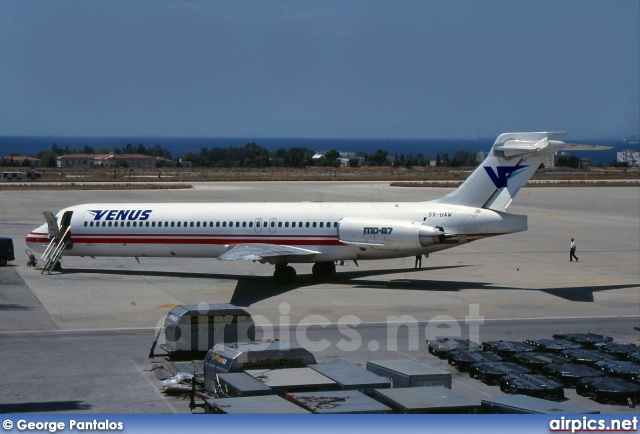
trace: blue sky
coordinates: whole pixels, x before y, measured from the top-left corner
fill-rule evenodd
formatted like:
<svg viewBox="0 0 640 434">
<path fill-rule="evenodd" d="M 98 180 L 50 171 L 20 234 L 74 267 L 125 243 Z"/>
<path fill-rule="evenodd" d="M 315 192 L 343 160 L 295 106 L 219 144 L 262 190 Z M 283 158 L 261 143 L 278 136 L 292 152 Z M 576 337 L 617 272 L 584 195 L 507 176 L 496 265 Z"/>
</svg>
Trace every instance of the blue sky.
<svg viewBox="0 0 640 434">
<path fill-rule="evenodd" d="M 492 137 L 504 131 L 562 130 L 577 138 L 621 138 L 640 134 L 640 1 L 631 0 L 342 1 L 168 1 L 158 0 L 68 1 L 0 0 L 0 135 L 363 138 L 463 138 Z"/>
</svg>

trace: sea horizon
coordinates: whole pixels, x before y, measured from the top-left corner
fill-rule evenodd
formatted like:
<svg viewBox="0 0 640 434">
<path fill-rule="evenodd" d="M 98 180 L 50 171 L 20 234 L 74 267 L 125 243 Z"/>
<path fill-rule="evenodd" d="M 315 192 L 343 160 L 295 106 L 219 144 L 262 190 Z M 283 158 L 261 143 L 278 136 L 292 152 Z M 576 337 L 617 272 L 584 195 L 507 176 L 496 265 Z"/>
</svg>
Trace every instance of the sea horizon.
<svg viewBox="0 0 640 434">
<path fill-rule="evenodd" d="M 427 159 L 435 159 L 437 154 L 447 154 L 451 157 L 457 151 L 488 152 L 495 141 L 495 137 L 481 137 L 474 139 L 451 139 L 425 138 L 421 139 L 391 138 L 297 138 L 251 137 L 190 137 L 166 136 L 0 136 L 0 155 L 10 155 L 16 153 L 27 156 L 34 156 L 43 151 L 50 151 L 53 144 L 63 148 L 68 147 L 73 151 L 82 151 L 85 145 L 98 149 L 103 148 L 116 148 L 121 149 L 130 144 L 135 147 L 141 143 L 147 148 L 152 148 L 157 144 L 170 151 L 173 157 L 182 157 L 189 152 L 199 153 L 203 148 L 216 148 L 241 147 L 249 143 L 254 143 L 272 152 L 280 148 L 289 149 L 293 147 L 299 147 L 321 152 L 334 149 L 340 152 L 357 152 L 372 153 L 380 149 L 387 151 L 391 155 L 406 155 L 422 153 Z M 568 142 L 613 146 L 612 150 L 593 152 L 585 151 L 573 152 L 569 154 L 591 159 L 593 165 L 607 165 L 617 157 L 616 153 L 626 148 L 638 149 L 638 145 L 630 145 L 622 139 L 590 139 L 567 139 Z"/>
</svg>

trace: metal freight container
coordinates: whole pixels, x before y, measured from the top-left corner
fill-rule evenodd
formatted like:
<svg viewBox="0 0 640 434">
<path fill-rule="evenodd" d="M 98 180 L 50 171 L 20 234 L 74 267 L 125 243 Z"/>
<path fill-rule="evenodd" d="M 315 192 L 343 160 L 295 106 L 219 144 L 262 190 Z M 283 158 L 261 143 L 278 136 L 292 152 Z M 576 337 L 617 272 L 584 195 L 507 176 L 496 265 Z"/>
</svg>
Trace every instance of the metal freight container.
<svg viewBox="0 0 640 434">
<path fill-rule="evenodd" d="M 301 367 L 316 363 L 315 357 L 306 349 L 296 344 L 273 340 L 264 341 L 244 342 L 220 344 L 215 345 L 207 354 L 204 361 L 204 372 L 205 390 L 214 393 L 218 386 L 216 376 L 221 373 L 238 372 L 248 369 L 255 369 L 259 368 L 270 369 Z"/>
<path fill-rule="evenodd" d="M 481 401 L 482 408 L 485 413 L 504 414 L 599 414 L 600 412 L 595 410 L 569 405 L 561 402 L 551 401 L 523 395 L 512 395 L 486 399 Z"/>
<path fill-rule="evenodd" d="M 376 399 L 401 413 L 477 413 L 481 407 L 477 401 L 473 401 L 442 386 L 435 386 L 433 387 L 397 388 L 376 390 Z"/>
<path fill-rule="evenodd" d="M 305 367 L 303 368 L 262 369 L 246 370 L 245 372 L 271 389 L 274 393 L 284 397 L 286 393 L 337 390 L 337 385 L 334 381 L 315 371 L 309 368 Z"/>
<path fill-rule="evenodd" d="M 392 409 L 368 396 L 355 390 L 341 390 L 339 391 L 305 392 L 301 393 L 287 393 L 285 398 L 291 402 L 313 413 L 320 414 L 384 414 L 393 413 Z"/>
<path fill-rule="evenodd" d="M 367 370 L 392 381 L 392 388 L 405 387 L 424 387 L 443 386 L 451 390 L 452 378 L 451 373 L 434 368 L 427 365 L 410 360 L 400 359 L 395 359 L 391 360 L 387 360 L 367 361 L 366 366 Z"/>
<path fill-rule="evenodd" d="M 266 396 L 239 397 L 229 398 L 213 398 L 205 400 L 205 409 L 206 413 L 223 414 L 309 414 L 308 411 L 278 396 L 272 395 Z"/>
<path fill-rule="evenodd" d="M 247 373 L 241 372 L 235 373 L 224 373 L 218 375 L 218 385 L 219 387 L 218 394 L 230 397 L 260 396 L 273 394 L 273 391 L 267 386 Z"/>
<path fill-rule="evenodd" d="M 383 378 L 355 364 L 346 362 L 326 363 L 309 365 L 308 367 L 335 381 L 341 390 L 357 390 L 365 394 L 369 395 L 373 394 L 374 389 L 391 388 L 391 380 Z"/>
<path fill-rule="evenodd" d="M 230 304 L 208 304 L 202 303 L 197 305 L 178 305 L 170 311 L 165 319 L 164 332 L 166 343 L 160 344 L 160 348 L 167 352 L 171 359 L 179 359 L 202 358 L 210 348 L 219 343 L 246 341 L 255 341 L 255 324 L 249 313 L 242 309 Z"/>
</svg>

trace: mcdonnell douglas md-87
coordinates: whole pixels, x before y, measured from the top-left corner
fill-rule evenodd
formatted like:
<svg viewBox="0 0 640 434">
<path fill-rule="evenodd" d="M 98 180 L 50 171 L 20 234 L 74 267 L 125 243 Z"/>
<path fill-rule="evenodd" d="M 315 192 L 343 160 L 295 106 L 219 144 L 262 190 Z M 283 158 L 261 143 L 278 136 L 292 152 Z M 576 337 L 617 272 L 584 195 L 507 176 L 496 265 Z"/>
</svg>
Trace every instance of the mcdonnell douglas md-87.
<svg viewBox="0 0 640 434">
<path fill-rule="evenodd" d="M 216 258 L 220 260 L 248 260 L 275 265 L 274 277 L 278 282 L 287 283 L 296 280 L 296 271 L 289 263 L 313 263 L 313 275 L 320 279 L 330 278 L 335 272 L 335 263 L 339 261 L 396 258 L 428 254 L 488 237 L 527 230 L 527 216 L 506 213 L 512 201 L 547 156 L 563 149 L 584 150 L 607 149 L 598 146 L 567 144 L 562 141 L 566 133 L 556 132 L 533 132 L 529 133 L 504 133 L 497 138 L 488 156 L 459 188 L 439 199 L 427 202 L 309 203 L 97 203 L 78 205 L 62 209 L 55 215 L 44 211 L 46 223 L 31 232 L 25 240 L 30 249 L 43 253 L 44 271 L 49 271 L 57 265 L 61 256 L 176 257 Z"/>
</svg>

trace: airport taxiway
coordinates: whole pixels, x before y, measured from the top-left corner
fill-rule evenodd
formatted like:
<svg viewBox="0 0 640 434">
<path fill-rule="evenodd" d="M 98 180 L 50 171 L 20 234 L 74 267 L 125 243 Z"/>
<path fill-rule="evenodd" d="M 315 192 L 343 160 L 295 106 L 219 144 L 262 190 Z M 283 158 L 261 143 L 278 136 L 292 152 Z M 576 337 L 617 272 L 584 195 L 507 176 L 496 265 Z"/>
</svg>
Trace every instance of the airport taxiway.
<svg viewBox="0 0 640 434">
<path fill-rule="evenodd" d="M 640 189 L 635 187 L 523 188 L 508 211 L 529 216 L 529 231 L 488 239 L 431 255 L 419 270 L 413 269 L 414 258 L 353 263 L 338 268 L 338 276 L 333 282 L 317 283 L 311 277 L 311 265 L 295 265 L 299 279 L 295 285 L 280 286 L 272 282 L 273 267 L 256 263 L 180 258 L 116 258 L 64 258 L 64 273 L 47 275 L 26 266 L 25 235 L 43 222 L 42 211 L 54 211 L 75 204 L 91 202 L 172 202 L 423 201 L 437 198 L 451 190 L 444 188 L 394 188 L 383 182 L 235 182 L 227 183 L 197 183 L 191 190 L 115 191 L 68 191 L 0 192 L 0 235 L 14 238 L 17 261 L 0 270 L 0 351 L 6 373 L 0 381 L 0 412 L 166 413 L 188 411 L 184 402 L 161 396 L 149 371 L 152 364 L 146 357 L 153 338 L 153 330 L 176 304 L 233 303 L 248 310 L 267 331 L 274 327 L 276 337 L 307 338 L 312 346 L 326 338 L 331 347 L 315 352 L 319 361 L 348 360 L 363 365 L 368 360 L 396 357 L 410 358 L 454 372 L 454 390 L 466 390 L 471 397 L 500 396 L 500 390 L 469 379 L 426 352 L 424 341 L 426 332 L 437 327 L 450 335 L 458 326 L 463 337 L 469 336 L 469 326 L 464 319 L 478 314 L 484 321 L 479 327 L 479 340 L 546 338 L 557 332 L 590 332 L 611 335 L 618 341 L 638 343 L 640 319 Z M 338 323 L 356 324 L 362 343 L 341 351 L 336 344 L 346 337 L 334 326 Z M 396 351 L 388 340 L 390 324 L 416 321 L 419 326 L 418 340 L 401 329 Z M 574 394 L 571 404 L 596 408 L 603 412 L 625 413 L 632 409 L 597 404 Z M 569 238 L 577 239 L 580 262 L 568 262 Z"/>
</svg>

